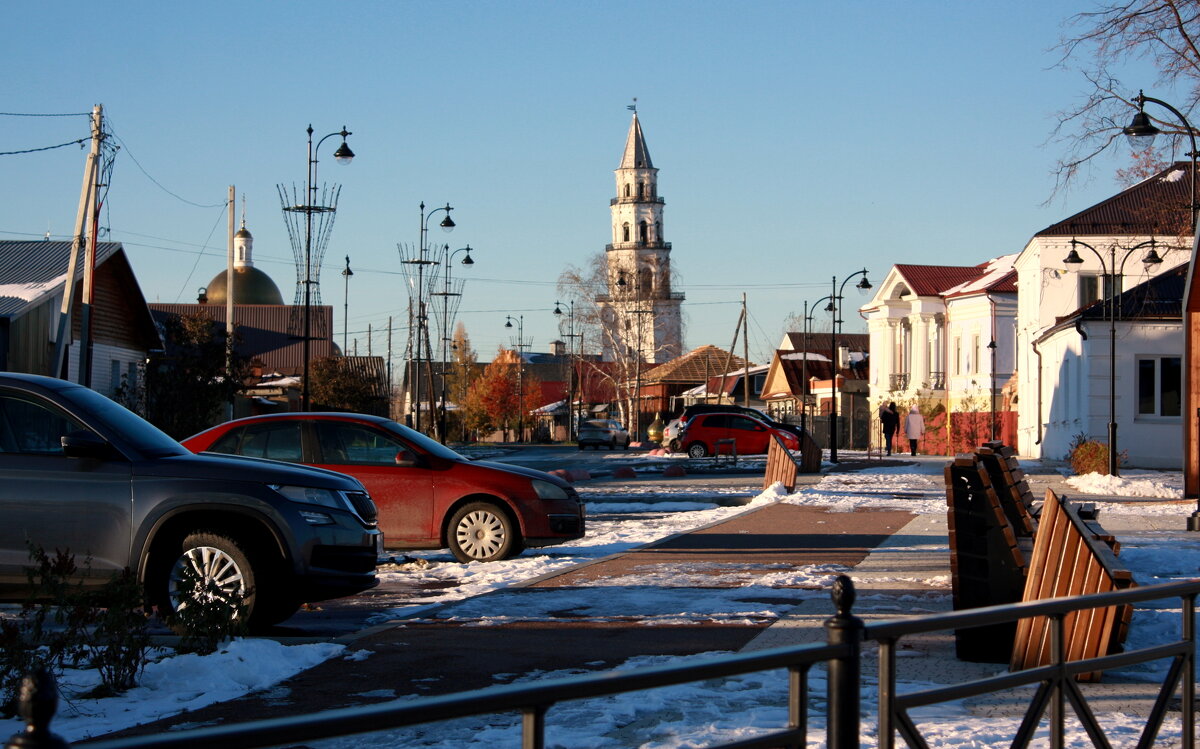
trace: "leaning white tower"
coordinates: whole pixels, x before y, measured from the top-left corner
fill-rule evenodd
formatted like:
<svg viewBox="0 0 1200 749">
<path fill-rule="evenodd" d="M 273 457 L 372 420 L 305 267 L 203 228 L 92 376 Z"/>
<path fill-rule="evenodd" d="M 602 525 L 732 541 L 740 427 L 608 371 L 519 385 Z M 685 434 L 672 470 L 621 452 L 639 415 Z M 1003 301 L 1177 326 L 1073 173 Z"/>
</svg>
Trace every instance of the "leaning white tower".
<svg viewBox="0 0 1200 749">
<path fill-rule="evenodd" d="M 620 167 L 615 171 L 618 196 L 610 201 L 612 224 L 612 243 L 606 246 L 607 293 L 598 300 L 609 332 L 604 338 L 604 359 L 613 360 L 618 350 L 628 353 L 639 352 L 641 362 L 660 363 L 678 357 L 682 351 L 681 303 L 685 295 L 671 291 L 670 255 L 671 244 L 663 239 L 663 198 L 658 195 L 657 184 L 658 169 L 654 169 L 635 108 Z"/>
</svg>

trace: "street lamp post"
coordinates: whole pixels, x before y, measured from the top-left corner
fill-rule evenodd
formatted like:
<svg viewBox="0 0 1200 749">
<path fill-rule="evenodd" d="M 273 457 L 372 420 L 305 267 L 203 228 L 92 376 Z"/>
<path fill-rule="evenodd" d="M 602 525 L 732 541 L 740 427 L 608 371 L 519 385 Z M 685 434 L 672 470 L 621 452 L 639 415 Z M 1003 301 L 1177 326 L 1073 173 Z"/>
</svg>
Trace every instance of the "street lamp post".
<svg viewBox="0 0 1200 749">
<path fill-rule="evenodd" d="M 574 333 L 574 303 L 572 299 L 567 304 L 566 320 L 568 333 L 563 334 L 560 327 L 560 334 L 568 339 L 567 351 L 568 355 L 568 420 L 567 441 L 574 441 L 576 412 L 575 409 L 575 362 L 573 344 L 572 339 L 583 335 Z M 556 301 L 553 314 L 560 317 L 564 314 L 561 302 Z"/>
<path fill-rule="evenodd" d="M 461 264 L 470 267 L 475 263 L 470 254 L 472 249 L 468 244 L 466 247 L 451 251 L 448 245 L 443 245 L 442 262 L 444 275 L 443 291 L 432 294 L 442 297 L 442 363 L 440 385 L 439 438 L 444 445 L 447 441 L 446 388 L 446 381 L 449 345 L 451 340 L 450 334 L 451 316 L 451 297 L 461 297 L 461 291 L 452 291 L 452 261 L 457 254 L 466 252 Z"/>
<path fill-rule="evenodd" d="M 831 298 L 827 296 L 820 299 L 810 305 L 806 300 L 804 304 L 803 327 L 803 349 L 801 387 L 801 429 L 807 431 L 807 408 L 810 395 L 807 371 L 807 365 L 810 333 L 808 324 L 814 320 L 810 312 L 815 310 L 817 305 Z"/>
<path fill-rule="evenodd" d="M 307 129 L 308 154 L 306 168 L 306 193 L 305 204 L 287 207 L 286 210 L 305 213 L 304 253 L 305 257 L 304 288 L 304 328 L 302 350 L 302 387 L 301 402 L 303 411 L 310 411 L 309 384 L 311 326 L 311 310 L 313 213 L 327 213 L 336 210 L 330 205 L 317 205 L 316 192 L 317 154 L 322 143 L 327 139 L 334 136 L 340 136 L 343 141 L 333 155 L 337 163 L 345 165 L 350 163 L 355 155 L 348 146 L 346 139 L 351 133 L 344 126 L 341 131 L 328 134 L 316 142 L 315 147 L 313 141 L 313 129 L 310 123 Z"/>
<path fill-rule="evenodd" d="M 1116 381 L 1116 338 L 1117 296 L 1123 290 L 1121 282 L 1124 263 L 1134 251 L 1143 247 L 1150 247 L 1142 261 L 1148 272 L 1151 265 L 1161 264 L 1162 260 L 1155 248 L 1156 242 L 1153 238 L 1125 250 L 1118 266 L 1116 258 L 1116 244 L 1109 245 L 1109 260 L 1108 265 L 1099 251 L 1087 243 L 1071 238 L 1072 249 L 1063 262 L 1069 266 L 1078 266 L 1084 262 L 1075 248 L 1081 246 L 1090 250 L 1100 262 L 1104 289 L 1100 290 L 1106 304 L 1106 314 L 1109 324 L 1109 395 L 1108 450 L 1109 454 L 1108 469 L 1111 476 L 1119 476 L 1118 467 L 1117 426 L 1115 417 Z"/>
<path fill-rule="evenodd" d="M 832 279 L 832 290 L 829 308 L 832 314 L 831 357 L 832 361 L 831 378 L 832 395 L 830 425 L 830 461 L 834 463 L 838 462 L 837 455 L 838 427 L 838 394 L 837 389 L 838 363 L 838 340 L 839 326 L 843 321 L 839 319 L 841 311 L 839 302 L 842 298 L 841 294 L 847 282 L 856 276 L 862 275 L 861 281 L 855 287 L 862 291 L 870 290 L 871 286 L 867 278 L 867 270 L 864 268 L 845 277 L 839 287 L 835 275 Z"/>
<path fill-rule="evenodd" d="M 420 206 L 419 242 L 417 258 L 401 262 L 417 266 L 417 287 L 415 317 L 415 363 L 411 377 L 413 392 L 414 414 L 414 428 L 421 432 L 421 399 L 420 370 L 423 359 L 423 348 L 428 322 L 425 309 L 425 299 L 423 280 L 425 266 L 434 264 L 434 261 L 427 259 L 427 244 L 428 222 L 438 211 L 446 214 L 439 225 L 447 232 L 452 231 L 456 225 L 449 215 L 453 208 L 447 203 L 444 207 L 431 210 L 426 214 L 423 200 Z"/>
<path fill-rule="evenodd" d="M 1200 531 L 1200 458 L 1197 454 L 1197 446 L 1200 440 L 1194 427 L 1200 422 L 1200 411 L 1196 408 L 1194 388 L 1192 379 L 1196 355 L 1194 348 L 1194 310 L 1191 291 L 1197 273 L 1195 261 L 1189 271 L 1183 306 L 1184 334 L 1181 383 L 1182 395 L 1182 429 L 1184 496 L 1197 498 L 1197 508 L 1188 519 L 1187 528 L 1191 531 Z M 1139 95 L 1131 101 L 1139 107 L 1131 124 L 1123 130 L 1136 150 L 1148 146 L 1159 132 L 1144 111 L 1144 103 L 1149 102 L 1165 107 L 1179 120 L 1190 140 L 1191 151 L 1187 154 L 1191 160 L 1189 217 L 1192 236 L 1193 254 L 1196 248 L 1197 218 L 1196 180 L 1198 154 L 1194 128 L 1179 110 L 1162 100 L 1146 96 L 1139 90 Z"/>
<path fill-rule="evenodd" d="M 517 338 L 515 346 L 518 357 L 518 442 L 524 441 L 523 422 L 524 408 L 523 385 L 523 366 L 524 362 L 523 349 L 525 345 L 523 334 L 523 313 L 516 318 L 506 316 L 505 328 L 512 328 L 514 319 L 517 323 Z"/>
</svg>

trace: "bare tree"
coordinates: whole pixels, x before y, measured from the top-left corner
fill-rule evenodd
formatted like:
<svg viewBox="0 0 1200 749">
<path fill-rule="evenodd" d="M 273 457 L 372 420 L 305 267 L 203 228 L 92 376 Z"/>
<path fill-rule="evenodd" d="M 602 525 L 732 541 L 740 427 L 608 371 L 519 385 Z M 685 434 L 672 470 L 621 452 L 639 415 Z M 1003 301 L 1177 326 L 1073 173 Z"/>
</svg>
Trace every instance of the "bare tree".
<svg viewBox="0 0 1200 749">
<path fill-rule="evenodd" d="M 583 359 L 581 379 L 608 383 L 617 397 L 623 421 L 628 425 L 634 424 L 632 417 L 636 404 L 636 382 L 639 368 L 645 361 L 638 350 L 639 346 L 630 342 L 630 333 L 622 329 L 620 322 L 631 318 L 653 310 L 654 301 L 651 297 L 642 298 L 633 292 L 613 294 L 612 270 L 604 253 L 598 253 L 582 268 L 570 266 L 563 270 L 558 279 L 558 291 L 563 301 L 573 303 L 576 333 L 581 334 L 581 352 L 606 352 L 607 361 L 599 362 L 594 359 Z M 630 283 L 641 283 L 636 273 Z M 620 309 L 624 315 L 612 315 L 614 309 Z M 649 326 L 655 324 L 652 317 L 643 324 Z M 672 282 L 676 278 L 672 270 Z"/>
<path fill-rule="evenodd" d="M 1088 92 L 1080 105 L 1059 112 L 1051 140 L 1065 145 L 1064 153 L 1057 165 L 1055 195 L 1071 185 L 1093 158 L 1117 142 L 1138 108 L 1134 92 L 1146 88 L 1170 91 L 1182 98 L 1171 104 L 1184 113 L 1191 112 L 1200 99 L 1200 0 L 1132 0 L 1128 2 L 1108 2 L 1091 11 L 1076 14 L 1066 21 L 1064 34 L 1056 49 L 1060 54 L 1059 67 L 1080 72 L 1087 82 Z M 1119 173 L 1118 178 L 1134 181 L 1154 172 L 1187 150 L 1186 132 L 1179 121 L 1167 111 L 1151 105 L 1144 111 L 1164 133 L 1173 137 L 1159 138 L 1154 152 L 1138 155 L 1140 166 Z M 1159 73 L 1154 81 L 1123 82 L 1117 75 L 1127 63 L 1149 61 Z"/>
</svg>

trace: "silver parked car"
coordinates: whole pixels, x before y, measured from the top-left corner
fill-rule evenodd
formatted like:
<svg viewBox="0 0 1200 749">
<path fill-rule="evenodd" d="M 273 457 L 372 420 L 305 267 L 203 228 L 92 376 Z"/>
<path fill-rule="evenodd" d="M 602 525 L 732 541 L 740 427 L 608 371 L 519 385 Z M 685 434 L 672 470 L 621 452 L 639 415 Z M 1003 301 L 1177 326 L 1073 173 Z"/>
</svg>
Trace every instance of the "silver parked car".
<svg viewBox="0 0 1200 749">
<path fill-rule="evenodd" d="M 583 450 L 587 445 L 597 449 L 602 445 L 614 450 L 619 446 L 624 449 L 628 449 L 631 439 L 630 435 L 620 423 L 614 420 L 604 419 L 595 419 L 586 421 L 579 427 L 577 440 L 579 449 Z"/>
</svg>

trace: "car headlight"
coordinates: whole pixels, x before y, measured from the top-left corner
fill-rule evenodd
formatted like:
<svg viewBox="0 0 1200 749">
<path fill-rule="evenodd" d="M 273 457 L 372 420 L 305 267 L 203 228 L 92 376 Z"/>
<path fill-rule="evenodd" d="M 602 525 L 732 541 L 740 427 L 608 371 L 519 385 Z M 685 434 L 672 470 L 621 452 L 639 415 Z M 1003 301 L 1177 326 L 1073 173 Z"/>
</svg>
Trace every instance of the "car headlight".
<svg viewBox="0 0 1200 749">
<path fill-rule="evenodd" d="M 279 485 L 271 485 L 270 487 L 290 501 L 305 504 L 318 505 L 334 509 L 343 510 L 348 509 L 340 494 L 333 490 L 311 487 Z"/>
<path fill-rule="evenodd" d="M 550 482 L 542 480 L 532 480 L 531 483 L 533 489 L 539 498 L 549 500 L 570 499 L 564 488 Z"/>
</svg>

